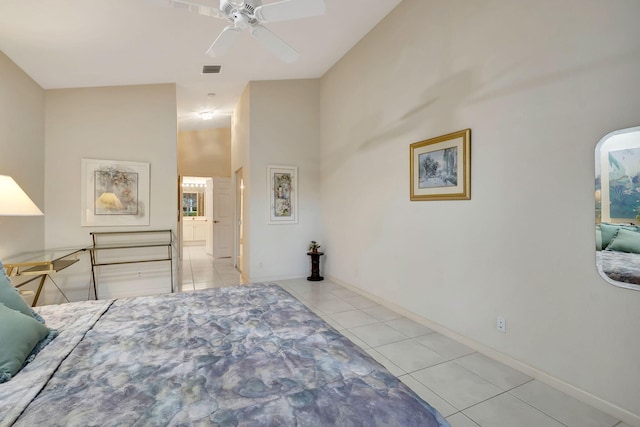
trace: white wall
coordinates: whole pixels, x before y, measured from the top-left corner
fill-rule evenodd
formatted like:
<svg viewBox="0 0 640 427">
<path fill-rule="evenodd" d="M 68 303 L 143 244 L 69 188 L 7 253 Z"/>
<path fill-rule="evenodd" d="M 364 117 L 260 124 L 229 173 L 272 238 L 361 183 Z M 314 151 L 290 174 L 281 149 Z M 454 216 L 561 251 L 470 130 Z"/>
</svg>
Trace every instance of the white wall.
<svg viewBox="0 0 640 427">
<path fill-rule="evenodd" d="M 4 53 L 0 52 L 0 175 L 10 175 L 46 215 L 44 207 L 44 131 L 45 97 L 44 90 L 11 61 Z M 0 217 L 0 260 L 21 253 L 42 249 L 44 245 L 44 217 Z"/>
<path fill-rule="evenodd" d="M 319 240 L 321 223 L 319 168 L 320 148 L 320 116 L 319 79 L 293 80 L 251 82 L 240 106 L 249 109 L 248 120 L 250 128 L 245 134 L 244 145 L 245 160 L 243 164 L 246 210 L 251 215 L 245 222 L 245 274 L 253 281 L 264 281 L 294 277 L 303 277 L 309 274 L 310 262 L 306 253 L 310 240 Z M 270 199 L 267 190 L 267 165 L 298 166 L 298 224 L 268 225 Z M 246 164 L 246 152 L 250 160 Z"/>
<path fill-rule="evenodd" d="M 45 243 L 47 247 L 68 247 L 89 246 L 91 242 L 90 231 L 103 231 L 158 229 L 171 229 L 176 232 L 178 211 L 177 156 L 177 122 L 175 84 L 50 90 L 46 92 L 45 206 Z M 146 227 L 81 227 L 81 162 L 82 158 L 145 162 L 150 163 L 150 225 Z M 150 263 L 101 268 L 100 297 L 121 296 L 135 294 L 165 292 L 169 290 L 167 281 L 168 263 Z M 82 265 L 69 268 L 56 278 L 73 299 L 87 299 L 88 267 L 88 255 L 82 258 Z M 121 281 L 123 285 L 116 287 L 112 282 Z"/>
<path fill-rule="evenodd" d="M 328 274 L 443 326 L 483 348 L 499 352 L 565 384 L 565 388 L 640 426 L 640 293 L 610 286 L 598 275 L 594 263 L 594 147 L 601 137 L 612 130 L 638 125 L 640 74 L 640 2 L 625 0 L 508 1 L 404 0 L 393 12 L 321 79 L 322 191 L 323 222 Z M 472 128 L 472 200 L 466 201 L 409 202 L 409 144 L 466 128 Z M 495 321 L 498 314 L 507 318 L 507 334 L 496 332 Z"/>
</svg>

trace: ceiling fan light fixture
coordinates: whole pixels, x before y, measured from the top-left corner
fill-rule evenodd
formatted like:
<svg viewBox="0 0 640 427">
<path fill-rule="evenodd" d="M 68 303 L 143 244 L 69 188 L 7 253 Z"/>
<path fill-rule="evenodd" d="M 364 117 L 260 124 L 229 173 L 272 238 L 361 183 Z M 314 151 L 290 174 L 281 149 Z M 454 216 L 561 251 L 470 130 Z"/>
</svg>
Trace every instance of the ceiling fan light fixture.
<svg viewBox="0 0 640 427">
<path fill-rule="evenodd" d="M 202 120 L 212 120 L 214 116 L 214 112 L 212 111 L 202 111 L 204 112 L 200 112 L 199 114 Z"/>
<path fill-rule="evenodd" d="M 219 58 L 223 56 L 229 51 L 243 29 L 251 29 L 251 34 L 283 61 L 287 63 L 291 63 L 297 60 L 299 55 L 295 49 L 261 24 L 305 18 L 323 15 L 326 11 L 326 5 L 325 0 L 280 0 L 264 5 L 261 0 L 219 0 L 219 8 L 202 5 L 200 9 L 194 9 L 190 6 L 198 5 L 197 0 L 170 0 L 176 6 L 187 6 L 189 10 L 203 15 L 226 19 L 230 24 L 225 27 L 207 51 L 206 55 L 215 58 Z"/>
</svg>

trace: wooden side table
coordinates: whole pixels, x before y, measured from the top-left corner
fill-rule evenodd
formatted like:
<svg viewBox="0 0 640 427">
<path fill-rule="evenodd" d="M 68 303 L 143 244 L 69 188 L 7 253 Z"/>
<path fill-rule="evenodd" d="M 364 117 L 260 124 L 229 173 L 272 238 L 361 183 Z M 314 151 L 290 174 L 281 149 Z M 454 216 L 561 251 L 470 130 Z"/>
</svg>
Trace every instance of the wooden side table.
<svg viewBox="0 0 640 427">
<path fill-rule="evenodd" d="M 320 256 L 325 254 L 322 252 L 306 252 L 311 258 L 311 276 L 307 277 L 307 280 L 312 281 L 321 281 L 325 279 L 320 275 Z"/>
</svg>

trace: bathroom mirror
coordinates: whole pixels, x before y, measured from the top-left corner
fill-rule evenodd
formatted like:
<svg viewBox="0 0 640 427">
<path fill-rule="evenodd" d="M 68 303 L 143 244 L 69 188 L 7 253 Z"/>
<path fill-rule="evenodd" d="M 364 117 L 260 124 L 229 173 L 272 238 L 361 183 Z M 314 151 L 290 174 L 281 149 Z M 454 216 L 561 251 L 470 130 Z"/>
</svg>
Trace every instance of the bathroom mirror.
<svg viewBox="0 0 640 427">
<path fill-rule="evenodd" d="M 595 149 L 595 210 L 596 262 L 599 273 L 611 284 L 629 289 L 640 290 L 640 126 L 609 133 L 600 140 Z"/>
<path fill-rule="evenodd" d="M 205 215 L 206 179 L 207 178 L 194 177 L 182 177 L 182 215 L 193 217 Z"/>
<path fill-rule="evenodd" d="M 204 216 L 204 192 L 183 192 L 182 202 L 182 206 L 183 216 Z"/>
</svg>

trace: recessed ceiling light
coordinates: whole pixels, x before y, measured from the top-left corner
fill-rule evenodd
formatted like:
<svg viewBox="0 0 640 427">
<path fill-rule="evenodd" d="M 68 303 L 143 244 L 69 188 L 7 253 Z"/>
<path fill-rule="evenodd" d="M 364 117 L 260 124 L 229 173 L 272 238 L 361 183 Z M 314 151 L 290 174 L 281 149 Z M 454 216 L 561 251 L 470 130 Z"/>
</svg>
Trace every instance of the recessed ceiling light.
<svg viewBox="0 0 640 427">
<path fill-rule="evenodd" d="M 204 112 L 200 112 L 200 117 L 204 120 L 210 120 L 213 118 L 214 114 L 214 112 L 210 111 L 202 111 Z"/>
</svg>

